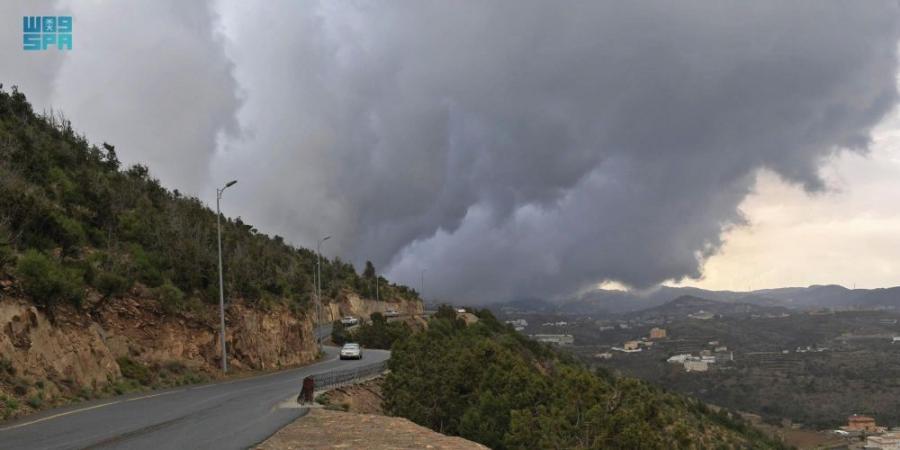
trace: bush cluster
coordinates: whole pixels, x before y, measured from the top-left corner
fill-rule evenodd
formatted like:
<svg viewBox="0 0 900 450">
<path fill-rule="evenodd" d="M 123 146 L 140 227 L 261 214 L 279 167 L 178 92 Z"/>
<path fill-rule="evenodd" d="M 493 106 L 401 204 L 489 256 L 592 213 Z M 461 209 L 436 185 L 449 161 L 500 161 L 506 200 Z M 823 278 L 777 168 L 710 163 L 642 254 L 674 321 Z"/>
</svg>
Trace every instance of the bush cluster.
<svg viewBox="0 0 900 450">
<path fill-rule="evenodd" d="M 714 413 L 697 401 L 667 392 L 636 379 L 614 377 L 607 373 L 594 373 L 554 350 L 531 341 L 496 320 L 488 310 L 474 311 L 480 321 L 471 325 L 461 323 L 445 308 L 431 319 L 427 331 L 406 336 L 394 343 L 384 388 L 384 405 L 390 414 L 401 416 L 440 432 L 461 436 L 497 449 L 565 448 L 569 449 L 618 448 L 666 449 L 671 448 L 780 448 L 781 444 L 727 414 Z"/>
<path fill-rule="evenodd" d="M 107 298 L 124 295 L 137 281 L 166 295 L 163 303 L 175 310 L 183 307 L 186 300 L 217 302 L 218 296 L 216 214 L 199 199 L 163 188 L 142 164 L 122 169 L 113 145 L 105 143 L 99 148 L 74 131 L 69 121 L 59 115 L 35 115 L 25 96 L 14 87 L 10 93 L 0 88 L 0 200 L 0 272 L 20 253 L 15 273 L 27 280 L 26 290 L 38 304 L 48 305 L 60 301 L 79 301 L 84 285 L 91 285 Z M 265 235 L 239 218 L 222 220 L 226 292 L 229 297 L 255 302 L 270 299 L 286 302 L 295 311 L 303 311 L 313 298 L 313 273 L 317 259 L 312 251 L 291 246 L 282 237 Z M 332 298 L 347 290 L 374 298 L 376 285 L 382 297 L 418 298 L 415 290 L 392 284 L 375 274 L 374 268 L 364 276 L 358 274 L 351 263 L 324 258 L 321 269 L 323 293 Z"/>
</svg>

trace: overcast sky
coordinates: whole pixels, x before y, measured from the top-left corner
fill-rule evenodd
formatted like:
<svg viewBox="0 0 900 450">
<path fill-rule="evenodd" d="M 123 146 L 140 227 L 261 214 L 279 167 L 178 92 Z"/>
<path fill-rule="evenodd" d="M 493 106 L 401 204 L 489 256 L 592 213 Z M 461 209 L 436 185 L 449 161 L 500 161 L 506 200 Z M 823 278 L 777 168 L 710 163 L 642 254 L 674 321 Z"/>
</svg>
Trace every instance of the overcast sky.
<svg viewBox="0 0 900 450">
<path fill-rule="evenodd" d="M 125 163 L 145 163 L 166 186 L 213 201 L 214 187 L 236 177 L 241 182 L 225 195 L 224 211 L 301 246 L 314 247 L 317 236 L 332 235 L 324 253 L 360 263 L 370 258 L 387 276 L 417 287 L 424 268 L 427 297 L 463 302 L 489 302 L 524 297 L 563 298 L 608 282 L 643 288 L 663 283 L 737 289 L 831 282 L 868 287 L 900 284 L 900 210 L 900 123 L 896 111 L 900 8 L 896 1 L 648 2 L 445 1 L 247 2 L 236 0 L 198 2 L 130 1 L 2 2 L 0 83 L 20 86 L 39 109 L 61 109 L 92 141 L 113 143 Z M 21 16 L 63 13 L 74 16 L 73 51 L 24 52 L 21 47 Z"/>
</svg>

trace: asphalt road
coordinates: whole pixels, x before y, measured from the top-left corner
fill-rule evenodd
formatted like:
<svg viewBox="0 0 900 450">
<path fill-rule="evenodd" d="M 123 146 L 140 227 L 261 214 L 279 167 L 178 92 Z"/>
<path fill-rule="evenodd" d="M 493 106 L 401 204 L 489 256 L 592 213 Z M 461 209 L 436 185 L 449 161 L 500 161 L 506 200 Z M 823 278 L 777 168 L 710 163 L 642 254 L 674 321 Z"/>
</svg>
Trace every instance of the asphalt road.
<svg viewBox="0 0 900 450">
<path fill-rule="evenodd" d="M 305 413 L 305 409 L 296 404 L 302 378 L 315 373 L 364 365 L 389 359 L 389 352 L 380 350 L 365 350 L 363 360 L 342 361 L 337 358 L 338 348 L 325 346 L 327 356 L 322 362 L 299 368 L 254 377 L 211 384 L 105 399 L 42 412 L 13 422 L 0 424 L 0 449 L 244 449 L 260 442 Z"/>
</svg>

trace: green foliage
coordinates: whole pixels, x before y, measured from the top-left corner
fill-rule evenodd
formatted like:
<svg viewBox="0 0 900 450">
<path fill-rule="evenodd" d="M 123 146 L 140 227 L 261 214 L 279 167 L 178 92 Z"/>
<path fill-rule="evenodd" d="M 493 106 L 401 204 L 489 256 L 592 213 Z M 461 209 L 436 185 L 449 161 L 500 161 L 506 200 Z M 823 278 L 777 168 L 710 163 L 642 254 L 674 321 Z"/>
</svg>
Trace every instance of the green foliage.
<svg viewBox="0 0 900 450">
<path fill-rule="evenodd" d="M 0 244 L 0 273 L 2 273 L 7 266 L 11 263 L 15 261 L 15 257 L 12 251 L 8 245 L 4 245 L 1 241 Z"/>
<path fill-rule="evenodd" d="M 7 396 L 4 400 L 5 407 L 10 411 L 14 411 L 18 409 L 20 406 L 20 404 L 18 400 L 14 398 L 8 397 Z"/>
<path fill-rule="evenodd" d="M 86 281 L 108 296 L 118 295 L 137 281 L 153 289 L 169 284 L 180 290 L 186 298 L 214 303 L 218 301 L 216 215 L 199 199 L 163 188 L 146 166 L 138 165 L 121 170 L 115 147 L 107 142 L 100 148 L 89 144 L 86 138 L 74 132 L 69 121 L 58 115 L 36 116 L 24 95 L 14 88 L 8 93 L 0 89 L 0 196 L 0 269 L 16 255 L 31 250 L 60 255 L 71 268 L 78 266 Z M 266 236 L 242 220 L 222 218 L 222 240 L 226 295 L 253 303 L 273 299 L 286 304 L 294 311 L 304 312 L 311 303 L 316 255 L 312 251 L 290 247 L 280 236 Z M 321 267 L 323 293 L 333 297 L 352 292 L 374 298 L 373 280 L 358 275 L 351 263 L 325 258 Z M 36 300 L 76 297 L 68 284 L 76 281 L 73 273 L 61 270 L 54 284 L 33 282 L 31 288 L 38 290 Z M 418 298 L 414 290 L 380 279 L 381 298 Z M 30 269 L 53 271 L 52 264 Z M 162 292 L 173 292 L 167 286 Z"/>
<path fill-rule="evenodd" d="M 395 342 L 410 335 L 411 331 L 408 325 L 403 322 L 387 322 L 384 316 L 380 313 L 375 312 L 370 317 L 371 323 L 363 323 L 356 329 L 352 333 L 351 341 L 356 342 L 367 348 L 390 349 Z"/>
<path fill-rule="evenodd" d="M 149 386 L 153 380 L 153 375 L 148 367 L 128 357 L 121 357 L 116 359 L 123 377 L 129 379 L 134 380 L 145 386 Z"/>
<path fill-rule="evenodd" d="M 49 306 L 61 301 L 70 301 L 80 303 L 82 294 L 81 289 L 83 281 L 81 275 L 75 270 L 65 267 L 54 259 L 35 250 L 29 250 L 19 258 L 16 270 L 17 275 L 21 279 L 23 288 L 36 304 Z"/>
<path fill-rule="evenodd" d="M 86 233 L 81 223 L 66 216 L 58 212 L 54 212 L 49 216 L 49 220 L 45 223 L 47 236 L 57 242 L 66 253 L 70 253 L 86 240 Z"/>
<path fill-rule="evenodd" d="M 125 293 L 130 286 L 130 284 L 126 278 L 113 272 L 104 271 L 96 275 L 93 284 L 101 294 L 108 298 L 111 297 L 118 297 Z"/>
<path fill-rule="evenodd" d="M 15 376 L 17 372 L 15 367 L 12 362 L 12 361 L 4 357 L 0 357 L 0 379 L 4 379 Z"/>
<path fill-rule="evenodd" d="M 162 307 L 167 313 L 176 313 L 186 311 L 189 302 L 186 302 L 184 293 L 177 287 L 170 282 L 166 282 L 154 290 L 155 295 L 159 300 Z"/>
<path fill-rule="evenodd" d="M 333 322 L 332 329 L 331 338 L 334 344 L 338 345 L 342 345 L 347 342 L 351 341 L 351 337 L 349 332 L 340 320 Z"/>
<path fill-rule="evenodd" d="M 39 394 L 35 394 L 28 398 L 27 402 L 29 406 L 33 408 L 34 409 L 39 409 L 43 404 L 43 397 Z"/>
<path fill-rule="evenodd" d="M 363 273 L 363 277 L 369 279 L 375 278 L 376 276 L 376 271 L 372 262 L 367 260 L 365 263 L 365 267 Z"/>
<path fill-rule="evenodd" d="M 394 343 L 384 390 L 384 406 L 389 413 L 401 416 L 440 432 L 461 436 L 497 449 L 564 448 L 642 448 L 653 449 L 676 448 L 780 448 L 780 443 L 771 441 L 757 431 L 727 415 L 713 413 L 696 401 L 662 391 L 646 383 L 634 379 L 597 376 L 578 364 L 561 357 L 547 347 L 526 345 L 521 336 L 502 324 L 488 311 L 473 311 L 481 320 L 469 326 L 460 326 L 451 309 L 441 308 L 424 332 L 407 336 Z"/>
</svg>

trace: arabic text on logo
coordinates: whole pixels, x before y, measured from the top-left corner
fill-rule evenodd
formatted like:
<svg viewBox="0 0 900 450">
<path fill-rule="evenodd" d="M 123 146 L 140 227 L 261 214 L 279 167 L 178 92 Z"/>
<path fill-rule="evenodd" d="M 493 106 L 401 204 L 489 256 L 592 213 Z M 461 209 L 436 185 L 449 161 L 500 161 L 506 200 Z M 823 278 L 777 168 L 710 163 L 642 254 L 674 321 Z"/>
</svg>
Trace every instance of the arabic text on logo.
<svg viewBox="0 0 900 450">
<path fill-rule="evenodd" d="M 71 16 L 23 16 L 23 49 L 27 51 L 44 50 L 54 46 L 59 50 L 72 50 L 72 34 L 73 22 Z"/>
</svg>

